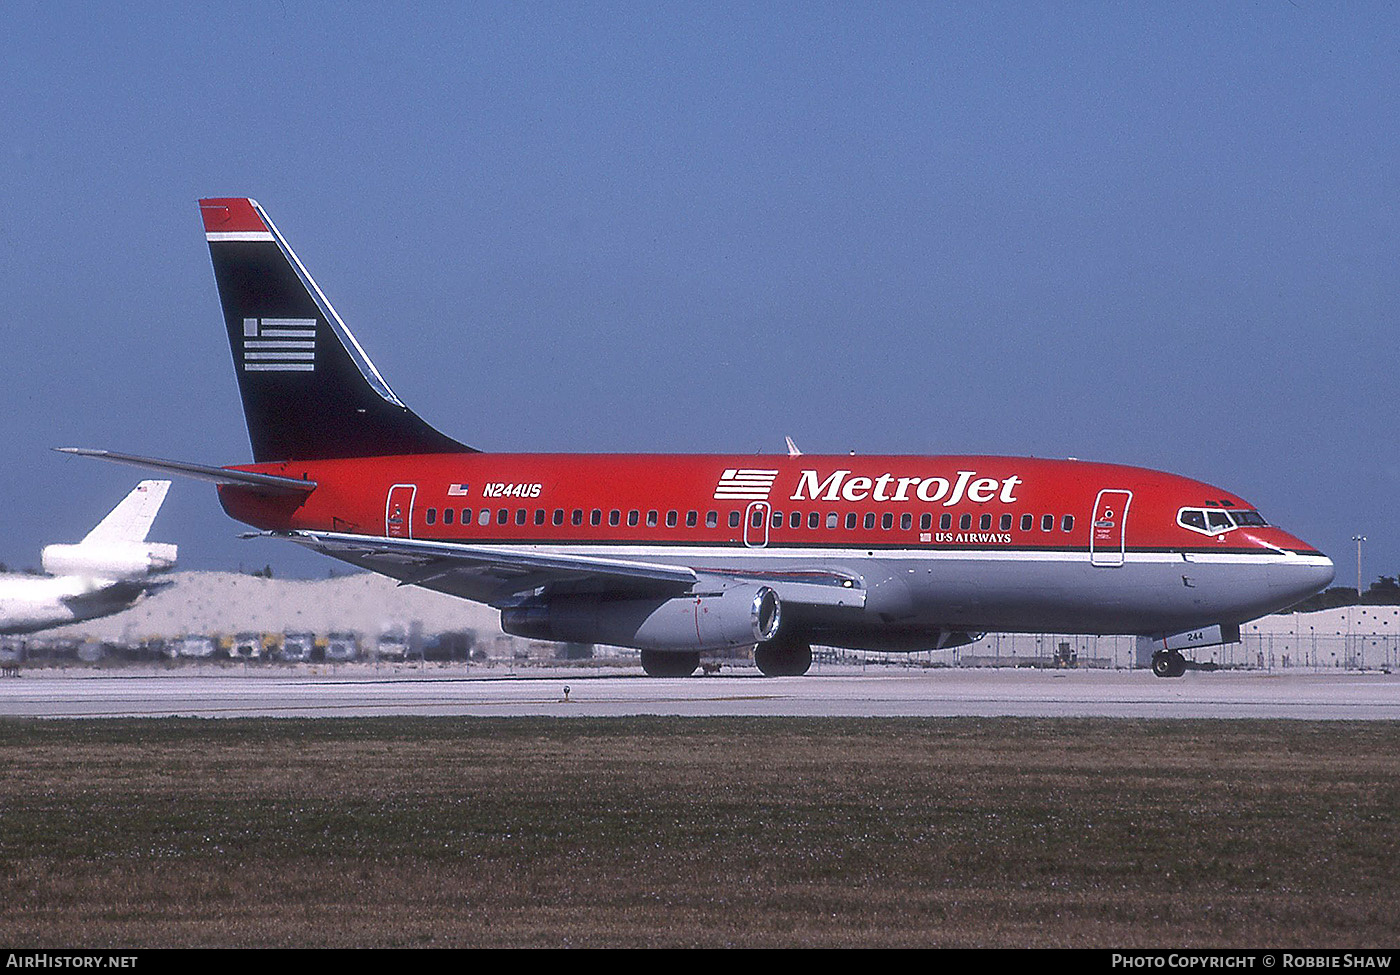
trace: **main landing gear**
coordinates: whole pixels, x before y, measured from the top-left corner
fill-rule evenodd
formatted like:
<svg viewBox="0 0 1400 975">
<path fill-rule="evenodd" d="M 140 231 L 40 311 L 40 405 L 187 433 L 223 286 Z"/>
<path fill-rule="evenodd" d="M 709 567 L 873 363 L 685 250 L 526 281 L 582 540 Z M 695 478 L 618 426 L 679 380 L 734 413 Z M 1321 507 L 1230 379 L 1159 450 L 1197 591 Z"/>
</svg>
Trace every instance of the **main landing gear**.
<svg viewBox="0 0 1400 975">
<path fill-rule="evenodd" d="M 1186 658 L 1177 650 L 1158 650 L 1152 656 L 1152 670 L 1155 676 L 1166 678 L 1182 677 L 1187 666 Z"/>
<path fill-rule="evenodd" d="M 685 677 L 691 675 L 700 665 L 700 653 L 652 651 L 642 650 L 640 653 L 643 670 L 650 677 Z"/>
<path fill-rule="evenodd" d="M 758 644 L 754 650 L 754 662 L 765 676 L 801 676 L 807 672 L 812 662 L 811 645 L 803 642 L 776 640 Z"/>
</svg>

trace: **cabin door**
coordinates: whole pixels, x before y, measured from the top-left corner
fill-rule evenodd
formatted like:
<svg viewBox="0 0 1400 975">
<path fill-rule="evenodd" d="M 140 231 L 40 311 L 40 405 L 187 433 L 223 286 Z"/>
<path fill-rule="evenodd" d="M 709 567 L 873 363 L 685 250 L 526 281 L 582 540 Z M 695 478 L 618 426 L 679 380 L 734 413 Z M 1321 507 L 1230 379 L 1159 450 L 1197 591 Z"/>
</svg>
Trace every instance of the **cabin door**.
<svg viewBox="0 0 1400 975">
<path fill-rule="evenodd" d="M 1130 491 L 1124 490 L 1104 489 L 1098 494 L 1090 527 L 1090 544 L 1091 564 L 1100 567 L 1119 567 L 1123 565 L 1126 546 L 1126 520 L 1132 496 Z"/>
<path fill-rule="evenodd" d="M 391 538 L 412 538 L 412 511 L 417 485 L 405 484 L 397 484 L 390 489 L 386 503 L 385 536 Z"/>
</svg>

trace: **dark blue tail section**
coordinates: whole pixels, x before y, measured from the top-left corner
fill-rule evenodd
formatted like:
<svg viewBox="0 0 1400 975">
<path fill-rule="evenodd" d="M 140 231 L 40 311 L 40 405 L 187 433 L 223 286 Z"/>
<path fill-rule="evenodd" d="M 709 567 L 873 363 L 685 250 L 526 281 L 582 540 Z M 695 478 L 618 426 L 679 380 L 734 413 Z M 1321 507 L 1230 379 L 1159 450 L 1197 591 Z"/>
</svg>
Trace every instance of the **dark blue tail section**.
<svg viewBox="0 0 1400 975">
<path fill-rule="evenodd" d="M 475 451 L 431 427 L 397 398 L 261 208 L 250 198 L 201 199 L 201 208 L 254 458 L 256 462 Z"/>
</svg>

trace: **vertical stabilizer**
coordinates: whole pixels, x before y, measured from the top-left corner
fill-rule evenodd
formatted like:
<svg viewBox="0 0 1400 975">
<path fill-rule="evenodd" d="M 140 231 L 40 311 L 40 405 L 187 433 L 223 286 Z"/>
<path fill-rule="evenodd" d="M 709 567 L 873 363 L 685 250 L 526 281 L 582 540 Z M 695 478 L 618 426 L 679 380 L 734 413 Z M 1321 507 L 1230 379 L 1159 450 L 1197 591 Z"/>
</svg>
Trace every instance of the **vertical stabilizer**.
<svg viewBox="0 0 1400 975">
<path fill-rule="evenodd" d="M 140 542 L 145 540 L 153 522 L 161 507 L 171 484 L 169 480 L 146 480 L 141 482 L 83 539 L 83 543 Z"/>
<path fill-rule="evenodd" d="M 398 399 L 257 202 L 246 198 L 201 199 L 200 204 L 254 457 L 257 462 L 447 452 L 468 452 L 473 450 L 431 427 Z"/>
</svg>

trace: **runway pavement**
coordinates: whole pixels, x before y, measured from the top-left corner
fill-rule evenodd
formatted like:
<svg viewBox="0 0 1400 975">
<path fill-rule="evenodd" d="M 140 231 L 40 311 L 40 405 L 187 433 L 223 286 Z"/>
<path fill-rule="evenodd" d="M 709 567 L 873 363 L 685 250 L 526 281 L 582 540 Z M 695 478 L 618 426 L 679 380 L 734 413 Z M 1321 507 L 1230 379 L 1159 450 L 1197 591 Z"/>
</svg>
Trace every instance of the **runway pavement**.
<svg viewBox="0 0 1400 975">
<path fill-rule="evenodd" d="M 149 672 L 32 669 L 0 681 L 0 717 L 58 718 L 195 716 L 208 718 L 427 715 L 594 717 L 638 715 L 915 717 L 994 716 L 1165 718 L 1278 718 L 1328 720 L 1400 720 L 1400 675 L 1346 672 L 1193 672 L 1180 679 L 1159 679 L 1144 671 L 978 670 L 827 667 L 801 678 L 766 678 L 746 667 L 717 676 L 659 679 L 624 670 L 527 670 L 513 675 L 487 669 L 378 673 L 369 668 L 295 673 L 261 670 L 186 669 Z"/>
</svg>

